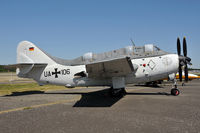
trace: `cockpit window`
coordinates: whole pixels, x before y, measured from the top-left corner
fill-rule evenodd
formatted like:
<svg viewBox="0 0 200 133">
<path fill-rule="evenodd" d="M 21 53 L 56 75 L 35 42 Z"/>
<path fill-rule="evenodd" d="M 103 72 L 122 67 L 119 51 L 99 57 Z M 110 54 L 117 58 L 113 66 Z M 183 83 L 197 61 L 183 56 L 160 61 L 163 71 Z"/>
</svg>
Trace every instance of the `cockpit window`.
<svg viewBox="0 0 200 133">
<path fill-rule="evenodd" d="M 143 53 L 144 51 L 144 47 L 135 47 L 134 49 L 134 53 Z"/>
<path fill-rule="evenodd" d="M 133 52 L 134 53 L 139 54 L 146 53 L 150 54 L 156 52 L 158 52 L 163 51 L 161 49 L 156 46 L 155 46 L 152 44 L 147 44 L 143 46 L 134 47 Z"/>
</svg>

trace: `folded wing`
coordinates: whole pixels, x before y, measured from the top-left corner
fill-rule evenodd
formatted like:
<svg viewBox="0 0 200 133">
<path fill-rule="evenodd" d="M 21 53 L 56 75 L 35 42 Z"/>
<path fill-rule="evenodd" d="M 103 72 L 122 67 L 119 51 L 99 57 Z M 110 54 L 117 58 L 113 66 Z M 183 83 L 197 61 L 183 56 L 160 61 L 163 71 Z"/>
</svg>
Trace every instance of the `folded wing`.
<svg viewBox="0 0 200 133">
<path fill-rule="evenodd" d="M 96 62 L 91 64 L 87 64 L 86 66 L 86 70 L 89 78 L 107 78 L 118 77 L 127 76 L 125 75 L 130 74 L 136 69 L 132 63 L 130 58 L 128 57 L 124 57 L 122 58 L 121 58 L 109 60 L 98 62 Z"/>
</svg>

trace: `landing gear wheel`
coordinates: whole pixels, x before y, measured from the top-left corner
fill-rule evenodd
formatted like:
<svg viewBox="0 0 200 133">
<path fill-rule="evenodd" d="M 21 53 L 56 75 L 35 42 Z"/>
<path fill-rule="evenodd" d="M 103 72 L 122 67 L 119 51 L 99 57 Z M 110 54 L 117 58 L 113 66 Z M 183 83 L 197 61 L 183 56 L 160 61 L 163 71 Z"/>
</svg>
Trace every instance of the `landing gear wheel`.
<svg viewBox="0 0 200 133">
<path fill-rule="evenodd" d="M 125 88 L 122 88 L 120 92 L 122 95 L 126 95 L 126 91 Z"/>
<path fill-rule="evenodd" d="M 126 92 L 125 88 L 115 89 L 111 88 L 109 92 L 112 97 L 123 97 L 126 93 Z"/>
<path fill-rule="evenodd" d="M 174 88 L 175 89 L 171 89 L 171 95 L 177 96 L 181 93 L 180 92 L 178 89 Z"/>
</svg>

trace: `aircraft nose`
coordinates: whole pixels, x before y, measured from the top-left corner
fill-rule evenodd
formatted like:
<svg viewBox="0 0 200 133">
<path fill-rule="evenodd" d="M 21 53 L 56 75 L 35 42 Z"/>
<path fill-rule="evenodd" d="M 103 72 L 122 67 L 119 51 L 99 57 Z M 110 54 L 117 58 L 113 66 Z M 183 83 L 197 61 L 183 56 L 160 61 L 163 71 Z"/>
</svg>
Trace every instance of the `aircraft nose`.
<svg viewBox="0 0 200 133">
<path fill-rule="evenodd" d="M 176 55 L 171 56 L 172 61 L 173 59 L 174 69 L 175 67 L 177 71 L 179 67 L 179 56 L 175 54 Z"/>
<path fill-rule="evenodd" d="M 169 56 L 165 59 L 163 59 L 163 62 L 166 62 L 164 63 L 168 68 L 169 73 L 176 73 L 179 67 L 179 56 L 176 54 L 172 54 L 168 55 Z"/>
</svg>

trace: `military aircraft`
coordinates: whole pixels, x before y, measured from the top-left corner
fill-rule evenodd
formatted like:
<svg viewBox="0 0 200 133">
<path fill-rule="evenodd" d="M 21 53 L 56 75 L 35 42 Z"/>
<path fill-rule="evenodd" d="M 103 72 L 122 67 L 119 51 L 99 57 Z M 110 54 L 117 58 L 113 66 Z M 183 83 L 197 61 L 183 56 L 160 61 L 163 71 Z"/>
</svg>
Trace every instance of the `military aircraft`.
<svg viewBox="0 0 200 133">
<path fill-rule="evenodd" d="M 152 44 L 147 44 L 143 46 L 127 46 L 127 47 L 111 51 L 97 54 L 89 52 L 80 57 L 71 60 L 67 60 L 55 57 L 52 56 L 42 50 L 32 43 L 28 41 L 24 41 L 20 42 L 17 48 L 17 64 L 11 66 L 17 67 L 17 76 L 24 78 L 31 78 L 35 80 L 39 85 L 44 85 L 49 84 L 62 85 L 68 87 L 75 87 L 79 86 L 83 87 L 94 86 L 110 86 L 110 92 L 111 96 L 122 96 L 126 93 L 125 88 L 127 84 L 142 83 L 159 80 L 169 76 L 170 77 L 175 77 L 175 73 L 178 71 L 182 73 L 181 67 L 185 65 L 185 71 L 186 81 L 188 78 L 188 71 L 187 64 L 190 64 L 191 59 L 187 57 L 187 53 L 186 38 L 183 39 L 183 46 L 184 56 L 180 55 L 180 40 L 178 37 L 177 42 L 177 46 L 178 54 L 172 54 L 164 51 L 157 47 Z M 171 91 L 171 94 L 175 96 L 179 95 L 180 91 L 179 91 L 175 82 L 174 86 Z"/>
</svg>

